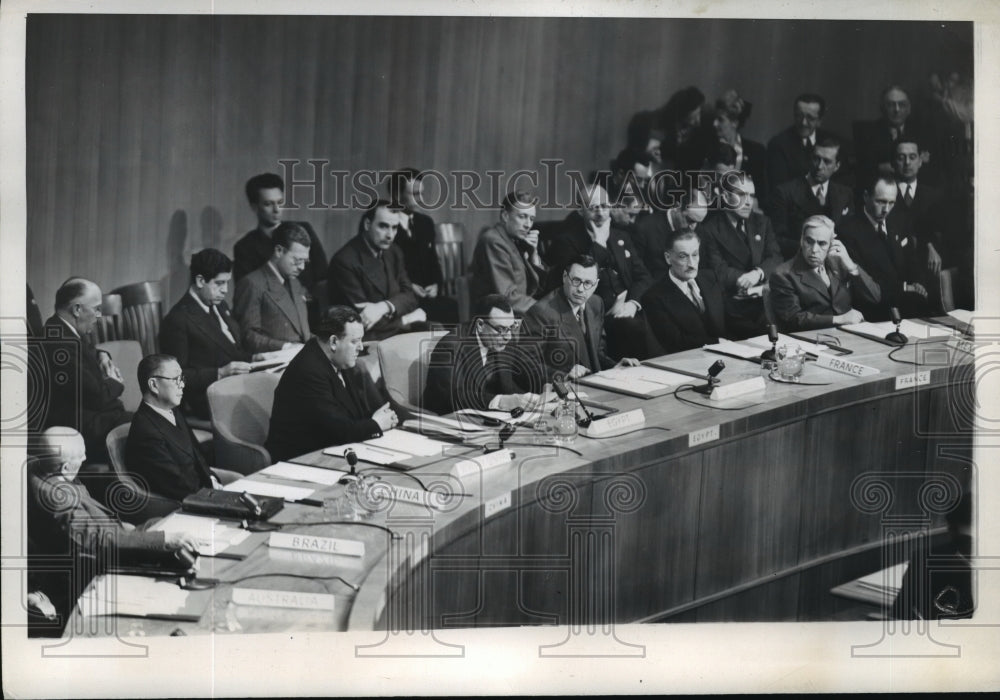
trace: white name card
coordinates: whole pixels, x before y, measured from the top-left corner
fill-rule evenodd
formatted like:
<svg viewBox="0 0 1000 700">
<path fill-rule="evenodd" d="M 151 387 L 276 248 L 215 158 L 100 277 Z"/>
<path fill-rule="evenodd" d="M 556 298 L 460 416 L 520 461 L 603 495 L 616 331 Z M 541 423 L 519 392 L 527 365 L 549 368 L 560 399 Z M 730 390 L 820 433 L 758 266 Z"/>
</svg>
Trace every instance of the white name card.
<svg viewBox="0 0 1000 700">
<path fill-rule="evenodd" d="M 642 409 L 636 409 L 614 414 L 592 421 L 590 425 L 580 432 L 585 436 L 591 438 L 604 438 L 617 436 L 632 432 L 644 426 L 646 418 Z"/>
<path fill-rule="evenodd" d="M 500 496 L 484 503 L 484 517 L 488 518 L 510 507 L 511 503 L 511 493 L 508 491 Z"/>
<path fill-rule="evenodd" d="M 514 452 L 508 449 L 501 449 L 470 459 L 465 459 L 458 461 L 454 466 L 455 475 L 460 479 L 477 474 L 481 471 L 485 472 L 490 469 L 510 463 L 514 457 Z"/>
<path fill-rule="evenodd" d="M 689 433 L 689 447 L 693 447 L 719 439 L 720 433 L 719 425 L 716 425 Z"/>
<path fill-rule="evenodd" d="M 272 532 L 269 536 L 268 546 L 286 549 L 361 557 L 364 556 L 365 550 L 364 542 L 344 539 L 288 533 Z"/>
<path fill-rule="evenodd" d="M 390 500 L 415 504 L 433 508 L 428 492 L 417 488 L 410 488 L 393 485 L 391 485 L 387 491 L 379 490 L 379 495 L 385 494 Z"/>
<path fill-rule="evenodd" d="M 923 370 L 912 374 L 908 374 L 897 376 L 895 382 L 895 389 L 898 390 L 930 384 L 930 370 Z"/>
<path fill-rule="evenodd" d="M 952 337 L 946 343 L 947 347 L 970 354 L 974 354 L 976 342 L 974 341 L 956 337 Z"/>
<path fill-rule="evenodd" d="M 878 369 L 828 354 L 817 354 L 816 365 L 839 373 L 846 374 L 858 377 L 865 377 L 874 375 L 880 373 Z"/>
<path fill-rule="evenodd" d="M 747 379 L 715 387 L 709 397 L 712 400 L 724 400 L 733 398 L 760 391 L 766 391 L 766 384 L 763 377 L 757 376 L 750 379 Z"/>
<path fill-rule="evenodd" d="M 322 610 L 330 612 L 334 610 L 335 599 L 334 595 L 305 592 L 241 588 L 233 588 L 231 597 L 232 602 L 239 605 Z"/>
</svg>

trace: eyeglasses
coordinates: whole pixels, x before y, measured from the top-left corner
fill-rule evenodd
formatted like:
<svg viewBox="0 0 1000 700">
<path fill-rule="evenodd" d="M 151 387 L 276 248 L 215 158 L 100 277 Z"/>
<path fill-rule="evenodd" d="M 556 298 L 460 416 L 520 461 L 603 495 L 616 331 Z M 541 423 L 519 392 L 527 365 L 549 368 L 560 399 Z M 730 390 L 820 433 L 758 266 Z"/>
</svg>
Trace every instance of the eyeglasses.
<svg viewBox="0 0 1000 700">
<path fill-rule="evenodd" d="M 598 283 L 593 280 L 583 280 L 579 278 L 575 277 L 570 277 L 569 280 L 570 284 L 575 288 L 581 288 L 584 290 L 590 290 Z"/>
<path fill-rule="evenodd" d="M 179 375 L 176 377 L 169 377 L 158 375 L 152 375 L 153 378 L 163 379 L 165 380 L 174 382 L 176 386 L 181 387 L 185 387 L 185 381 L 183 375 Z"/>
<path fill-rule="evenodd" d="M 506 336 L 511 337 L 520 330 L 521 324 L 521 320 L 515 320 L 510 326 L 499 326 L 485 319 L 482 319 L 484 323 L 492 329 L 496 333 L 501 336 Z"/>
</svg>

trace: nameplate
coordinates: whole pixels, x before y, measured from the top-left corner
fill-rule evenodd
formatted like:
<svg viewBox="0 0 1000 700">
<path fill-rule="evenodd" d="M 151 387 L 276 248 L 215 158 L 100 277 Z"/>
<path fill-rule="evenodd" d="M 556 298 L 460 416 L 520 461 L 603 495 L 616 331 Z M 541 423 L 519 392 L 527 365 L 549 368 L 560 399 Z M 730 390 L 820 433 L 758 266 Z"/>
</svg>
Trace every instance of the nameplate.
<svg viewBox="0 0 1000 700">
<path fill-rule="evenodd" d="M 377 492 L 379 496 L 384 495 L 392 501 L 404 502 L 424 506 L 430 508 L 434 508 L 430 496 L 432 495 L 422 489 L 403 487 L 395 485 L 390 485 L 388 490 L 384 490 L 380 487 Z"/>
<path fill-rule="evenodd" d="M 232 602 L 239 605 L 321 610 L 329 612 L 334 611 L 335 597 L 330 594 L 326 594 L 292 591 L 240 588 L 234 588 L 231 593 Z"/>
<path fill-rule="evenodd" d="M 454 466 L 455 475 L 460 479 L 480 473 L 496 467 L 510 463 L 514 457 L 514 452 L 508 449 L 499 449 L 484 455 L 479 456 L 472 459 L 465 459 L 458 461 Z"/>
<path fill-rule="evenodd" d="M 588 427 L 581 430 L 582 435 L 591 438 L 605 438 L 617 436 L 632 432 L 644 426 L 646 418 L 642 409 L 634 409 L 629 411 L 618 413 L 592 421 Z"/>
<path fill-rule="evenodd" d="M 949 348 L 970 354 L 974 354 L 976 342 L 975 341 L 954 337 L 950 337 L 945 345 Z"/>
<path fill-rule="evenodd" d="M 715 387 L 709 397 L 712 400 L 724 400 L 734 398 L 748 394 L 766 390 L 766 384 L 763 377 L 757 376 L 750 379 L 743 380 Z"/>
<path fill-rule="evenodd" d="M 926 385 L 930 384 L 930 370 L 923 370 L 913 374 L 909 374 L 897 376 L 895 380 L 895 389 L 898 390 Z"/>
<path fill-rule="evenodd" d="M 273 547 L 303 551 L 363 557 L 365 552 L 364 542 L 358 541 L 298 534 L 272 532 L 269 536 L 268 545 Z"/>
<path fill-rule="evenodd" d="M 817 354 L 816 365 L 836 372 L 858 377 L 865 377 L 874 375 L 880 373 L 878 369 L 831 355 L 825 354 Z"/>
<path fill-rule="evenodd" d="M 689 433 L 689 447 L 695 447 L 699 445 L 719 439 L 720 433 L 719 425 L 715 425 L 710 427 L 695 431 Z"/>
<path fill-rule="evenodd" d="M 484 504 L 484 517 L 488 518 L 510 507 L 511 503 L 511 493 L 508 491 L 502 495 L 489 501 Z"/>
</svg>

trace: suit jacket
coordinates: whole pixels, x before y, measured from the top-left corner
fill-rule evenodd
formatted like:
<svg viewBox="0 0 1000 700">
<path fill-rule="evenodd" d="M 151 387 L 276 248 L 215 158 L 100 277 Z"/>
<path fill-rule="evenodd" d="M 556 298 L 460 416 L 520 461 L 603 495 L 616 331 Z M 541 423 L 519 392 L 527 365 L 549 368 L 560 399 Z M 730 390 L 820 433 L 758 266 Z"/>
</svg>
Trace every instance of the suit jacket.
<svg viewBox="0 0 1000 700">
<path fill-rule="evenodd" d="M 858 174 L 861 182 L 875 173 L 881 163 L 892 163 L 895 145 L 899 138 L 893 139 L 888 122 L 882 118 L 871 121 L 857 121 L 853 123 L 854 148 L 856 156 Z M 915 137 L 924 143 L 923 131 L 911 115 L 904 125 L 904 135 Z"/>
<path fill-rule="evenodd" d="M 238 283 L 241 279 L 262 266 L 271 258 L 273 251 L 273 242 L 271 236 L 257 227 L 243 236 L 234 246 L 234 255 L 233 278 Z M 304 228 L 310 237 L 309 260 L 299 277 L 301 284 L 312 293 L 315 289 L 315 284 L 327 277 L 327 258 L 321 242 L 310 223 L 303 221 L 292 222 Z"/>
<path fill-rule="evenodd" d="M 40 413 L 38 428 L 43 429 L 54 426 L 66 426 L 77 430 L 84 436 L 88 461 L 103 461 L 107 456 L 105 441 L 107 435 L 113 428 L 130 420 L 132 415 L 126 411 L 120 397 L 124 390 L 124 384 L 105 376 L 100 367 L 97 349 L 88 338 L 81 339 L 57 316 L 51 316 L 44 325 L 44 339 L 35 344 L 36 352 L 40 353 L 47 373 L 46 400 L 47 412 Z"/>
<path fill-rule="evenodd" d="M 769 278 L 770 301 L 779 330 L 789 332 L 832 327 L 834 316 L 845 313 L 856 305 L 874 305 L 879 302 L 881 294 L 879 287 L 862 267 L 857 277 L 841 276 L 839 265 L 832 265 L 828 259 L 825 266 L 830 282 L 829 288 L 812 267 L 799 254 L 778 266 Z"/>
<path fill-rule="evenodd" d="M 771 185 L 768 180 L 767 161 L 767 150 L 764 144 L 741 137 L 741 144 L 743 151 L 743 158 L 740 169 L 750 175 L 754 181 L 756 197 L 762 206 L 766 206 L 770 199 L 770 191 Z"/>
<path fill-rule="evenodd" d="M 559 288 L 549 293 L 533 305 L 525 315 L 526 334 L 540 348 L 548 380 L 557 372 L 565 373 L 578 363 L 593 372 L 614 367 L 617 362 L 607 354 L 603 340 L 604 304 L 596 294 L 591 296 L 584 307 L 585 333 L 573 312 L 563 290 Z"/>
<path fill-rule="evenodd" d="M 422 286 L 434 284 L 442 285 L 443 275 L 435 244 L 435 228 L 433 219 L 423 213 L 413 212 L 409 232 L 399 231 L 394 242 L 402 250 L 407 275 L 411 281 Z"/>
<path fill-rule="evenodd" d="M 769 218 L 754 211 L 746 221 L 747 234 L 749 238 L 749 245 L 729 220 L 725 212 L 715 212 L 703 221 L 699 229 L 702 239 L 701 266 L 712 269 L 725 294 L 732 295 L 736 290 L 736 280 L 744 273 L 759 267 L 766 273 L 764 279 L 782 262 L 778 245 Z"/>
<path fill-rule="evenodd" d="M 482 362 L 479 343 L 472 324 L 460 326 L 441 339 L 430 356 L 422 406 L 424 410 L 443 415 L 465 408 L 486 410 L 495 396 L 509 394 L 541 391 L 545 380 L 543 363 L 535 345 L 512 340 L 502 352 L 488 355 L 486 367 Z"/>
<path fill-rule="evenodd" d="M 706 344 L 713 344 L 726 335 L 723 293 L 712 270 L 699 270 L 696 281 L 706 308 L 704 314 L 700 313 L 697 307 L 676 285 L 668 273 L 647 291 L 642 301 L 651 329 L 666 354 L 701 347 Z"/>
<path fill-rule="evenodd" d="M 857 308 L 870 321 L 884 321 L 890 318 L 889 307 L 897 307 L 904 316 L 915 315 L 920 304 L 912 293 L 903 293 L 903 282 L 922 282 L 923 277 L 918 261 L 919 247 L 916 239 L 908 229 L 887 223 L 886 228 L 888 236 L 884 239 L 871 224 L 863 210 L 853 216 L 846 218 L 838 229 L 838 236 L 843 242 L 853 260 L 869 273 L 880 289 L 880 302 L 876 304 L 859 304 Z"/>
<path fill-rule="evenodd" d="M 405 267 L 402 250 L 395 244 L 383 252 L 381 262 L 371 251 L 362 232 L 349 241 L 331 258 L 328 273 L 330 299 L 332 304 L 340 304 L 352 307 L 361 302 L 376 302 L 389 301 L 395 308 L 395 314 L 383 318 L 365 333 L 367 338 L 379 340 L 399 333 L 402 328 L 401 317 L 417 308 L 418 303 Z"/>
<path fill-rule="evenodd" d="M 790 126 L 770 139 L 767 145 L 767 163 L 768 179 L 772 192 L 781 185 L 793 179 L 804 177 L 812 168 L 813 146 L 806 150 L 803 146 L 796 127 Z M 832 132 L 822 129 L 816 129 L 816 142 L 834 134 Z"/>
<path fill-rule="evenodd" d="M 202 418 L 209 417 L 206 395 L 207 387 L 218 379 L 218 369 L 234 361 L 251 362 L 252 354 L 243 348 L 241 329 L 224 301 L 216 307 L 236 342 L 230 341 L 222 331 L 218 319 L 212 311 L 207 314 L 190 293 L 185 293 L 165 317 L 162 322 L 159 336 L 162 352 L 175 356 L 182 369 L 185 382 L 183 405 L 185 409 Z"/>
<path fill-rule="evenodd" d="M 172 410 L 178 425 L 174 426 L 143 401 L 134 415 L 126 444 L 125 461 L 128 471 L 145 484 L 151 493 L 180 501 L 201 488 L 212 487 L 211 474 L 192 432 L 180 410 Z"/>
<path fill-rule="evenodd" d="M 497 224 L 482 232 L 477 240 L 469 270 L 470 276 L 470 296 L 474 300 L 493 293 L 505 295 L 517 314 L 522 314 L 534 304 L 537 297 L 542 294 L 546 271 L 529 263 L 515 242 L 507 233 L 502 224 Z"/>
<path fill-rule="evenodd" d="M 627 290 L 626 299 L 638 301 L 654 281 L 628 233 L 612 223 L 606 249 L 609 259 L 608 267 L 601 266 L 596 294 L 601 298 L 607 311 L 612 308 L 620 291 Z M 552 243 L 550 254 L 553 270 L 561 273 L 551 275 L 550 287 L 555 288 L 562 279 L 561 272 L 575 256 L 583 254 L 594 256 L 600 266 L 604 252 L 590 236 L 585 222 L 578 212 L 572 212 L 563 221 L 561 229 Z"/>
<path fill-rule="evenodd" d="M 931 242 L 939 254 L 947 260 L 954 259 L 953 252 L 948 245 L 943 235 L 947 222 L 946 213 L 948 209 L 944 193 L 941 189 L 926 184 L 918 179 L 912 204 L 907 205 L 903 198 L 904 183 L 897 181 L 897 202 L 887 218 L 889 226 L 911 226 L 922 247 Z"/>
<path fill-rule="evenodd" d="M 265 264 L 239 281 L 236 287 L 233 309 L 243 331 L 242 340 L 244 348 L 252 353 L 280 350 L 286 342 L 304 343 L 310 336 L 305 291 L 297 279 L 291 278 L 291 296 L 269 264 Z"/>
<path fill-rule="evenodd" d="M 789 258 L 796 254 L 799 248 L 802 224 L 810 216 L 823 214 L 831 218 L 836 226 L 843 218 L 854 212 L 854 198 L 850 188 L 832 181 L 828 182 L 825 206 L 821 206 L 809 182 L 802 176 L 778 186 L 775 190 L 771 210 L 771 217 L 775 233 L 783 256 Z"/>
<path fill-rule="evenodd" d="M 672 237 L 676 234 L 680 227 L 686 225 L 683 214 L 680 209 L 671 209 L 666 211 L 656 210 L 640 216 L 635 225 L 636 232 L 632 237 L 635 250 L 654 279 L 658 280 L 667 274 L 668 268 L 664 255 L 672 242 Z"/>
<path fill-rule="evenodd" d="M 361 441 L 380 436 L 382 432 L 377 422 L 370 417 L 389 399 L 379 393 L 366 371 L 358 367 L 343 371 L 344 383 L 340 381 L 336 371 L 324 352 L 318 340 L 313 338 L 293 359 L 283 373 L 275 392 L 266 446 L 273 460 L 284 460 L 329 446 Z"/>
</svg>

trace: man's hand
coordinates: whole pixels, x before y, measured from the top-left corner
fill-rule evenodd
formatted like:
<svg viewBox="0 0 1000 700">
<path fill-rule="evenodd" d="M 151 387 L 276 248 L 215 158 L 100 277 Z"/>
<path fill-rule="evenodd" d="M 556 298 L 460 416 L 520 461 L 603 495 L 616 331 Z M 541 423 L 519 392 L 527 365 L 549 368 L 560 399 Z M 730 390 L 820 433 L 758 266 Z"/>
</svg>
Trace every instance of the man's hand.
<svg viewBox="0 0 1000 700">
<path fill-rule="evenodd" d="M 856 263 L 851 258 L 846 248 L 840 240 L 834 239 L 830 246 L 828 255 L 834 262 L 834 264 L 839 264 L 844 273 L 848 274 L 857 267 Z"/>
<path fill-rule="evenodd" d="M 99 362 L 99 366 L 103 374 L 108 378 L 124 384 L 123 378 L 119 369 L 115 366 L 109 353 L 105 352 L 101 352 L 98 354 Z"/>
<path fill-rule="evenodd" d="M 641 365 L 641 363 L 637 358 L 624 357 L 617 363 L 616 367 L 637 367 Z"/>
<path fill-rule="evenodd" d="M 576 364 L 566 374 L 567 378 L 572 379 L 584 376 L 590 373 L 590 370 L 586 367 L 582 365 Z"/>
<path fill-rule="evenodd" d="M 624 299 L 618 299 L 609 312 L 609 314 L 615 318 L 634 318 L 639 308 L 637 303 L 632 300 L 625 301 Z"/>
<path fill-rule="evenodd" d="M 439 287 L 437 283 L 428 285 L 423 288 L 427 297 L 430 298 L 437 298 L 439 291 Z"/>
<path fill-rule="evenodd" d="M 233 361 L 224 366 L 219 368 L 218 373 L 218 378 L 220 379 L 235 375 L 249 373 L 251 369 L 249 363 L 238 361 Z"/>
<path fill-rule="evenodd" d="M 536 229 L 532 229 L 524 235 L 523 240 L 529 244 L 532 248 L 537 250 L 538 245 L 539 241 L 539 231 Z"/>
<path fill-rule="evenodd" d="M 167 549 L 171 551 L 181 549 L 185 549 L 192 553 L 197 553 L 197 539 L 187 533 L 179 532 L 166 533 L 165 540 L 165 545 Z"/>
<path fill-rule="evenodd" d="M 932 243 L 928 243 L 927 248 L 928 252 L 927 267 L 932 274 L 936 275 L 941 272 L 942 264 L 942 260 Z"/>
<path fill-rule="evenodd" d="M 842 314 L 833 316 L 833 324 L 853 324 L 865 321 L 863 315 L 859 310 L 852 309 Z"/>
<path fill-rule="evenodd" d="M 368 330 L 382 319 L 385 315 L 389 313 L 390 309 L 387 303 L 383 301 L 375 303 L 369 302 L 360 302 L 354 305 L 358 308 L 365 329 Z"/>
<path fill-rule="evenodd" d="M 541 395 L 533 393 L 526 393 L 522 394 L 515 394 L 499 395 L 497 405 L 499 410 L 509 411 L 518 408 L 527 408 L 541 403 Z"/>
<path fill-rule="evenodd" d="M 918 283 L 910 283 L 904 282 L 904 292 L 908 292 L 915 293 L 919 295 L 925 299 L 928 297 L 928 293 L 926 289 L 922 284 Z"/>
<path fill-rule="evenodd" d="M 758 270 L 754 269 L 739 276 L 736 281 L 737 286 L 740 292 L 746 292 L 749 288 L 753 286 L 760 280 L 760 276 Z"/>
<path fill-rule="evenodd" d="M 399 421 L 397 414 L 391 408 L 388 402 L 382 406 L 372 415 L 372 419 L 377 422 L 382 431 L 386 431 L 395 427 Z"/>
<path fill-rule="evenodd" d="M 404 315 L 401 319 L 402 326 L 407 326 L 416 323 L 426 321 L 426 313 L 422 308 L 418 308 L 413 311 Z"/>
<path fill-rule="evenodd" d="M 427 288 L 417 284 L 411 282 L 411 286 L 415 295 L 419 298 L 424 298 L 428 296 Z"/>
</svg>

